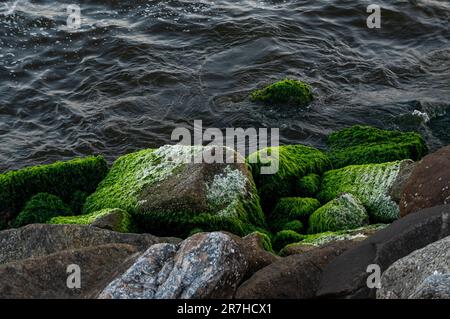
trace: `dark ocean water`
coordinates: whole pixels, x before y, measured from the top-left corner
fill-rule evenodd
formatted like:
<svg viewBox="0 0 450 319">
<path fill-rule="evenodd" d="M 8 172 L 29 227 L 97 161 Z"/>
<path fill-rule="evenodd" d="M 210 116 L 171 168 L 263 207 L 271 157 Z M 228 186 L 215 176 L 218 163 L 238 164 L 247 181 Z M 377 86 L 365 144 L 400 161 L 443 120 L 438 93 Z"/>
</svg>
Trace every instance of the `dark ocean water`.
<svg viewBox="0 0 450 319">
<path fill-rule="evenodd" d="M 0 171 L 84 155 L 101 153 L 111 160 L 124 153 L 169 143 L 172 130 L 177 127 L 192 127 L 194 120 L 203 120 L 203 127 L 279 127 L 282 143 L 301 143 L 324 148 L 324 137 L 333 130 L 356 124 L 368 124 L 387 129 L 416 130 L 424 134 L 431 149 L 450 142 L 450 67 L 450 0 L 405 0 L 349 1 L 343 0 L 273 1 L 203 1 L 97 0 L 39 1 L 19 0 L 14 13 L 0 15 Z M 248 98 L 249 91 L 285 77 L 300 78 L 314 87 L 315 101 L 307 108 L 273 108 L 251 103 Z M 373 2 L 382 6 L 381 29 L 368 29 L 366 7 Z M 81 9 L 81 27 L 75 31 L 66 28 L 67 4 L 78 4 Z"/>
</svg>

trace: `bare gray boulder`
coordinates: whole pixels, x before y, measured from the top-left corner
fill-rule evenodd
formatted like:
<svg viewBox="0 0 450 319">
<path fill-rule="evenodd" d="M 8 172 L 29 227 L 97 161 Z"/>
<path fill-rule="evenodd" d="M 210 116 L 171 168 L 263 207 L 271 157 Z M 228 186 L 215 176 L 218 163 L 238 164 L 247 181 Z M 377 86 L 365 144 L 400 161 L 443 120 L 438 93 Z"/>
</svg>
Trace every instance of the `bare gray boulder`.
<svg viewBox="0 0 450 319">
<path fill-rule="evenodd" d="M 249 271 L 255 271 L 274 261 L 276 257 L 270 258 L 264 253 L 271 254 L 267 252 L 254 253 L 259 248 L 250 242 L 231 234 L 220 232 L 197 233 L 177 245 L 171 244 L 156 244 L 151 247 L 123 274 L 110 283 L 100 294 L 99 298 L 110 299 L 157 299 L 218 298 L 232 298 L 238 286 L 248 275 Z M 254 251 L 250 255 L 250 250 Z"/>
<path fill-rule="evenodd" d="M 381 287 L 377 292 L 377 298 L 382 299 L 405 299 L 410 298 L 416 291 L 420 290 L 424 291 L 424 288 L 419 288 L 430 276 L 438 274 L 446 274 L 450 273 L 450 235 L 438 241 L 430 244 L 422 248 L 417 250 L 393 263 L 383 274 L 381 280 Z M 447 288 L 447 295 L 450 290 L 450 285 Z M 423 284 L 429 287 L 430 282 Z M 417 295 L 421 294 L 419 291 Z"/>
<path fill-rule="evenodd" d="M 445 274 L 434 274 L 426 278 L 422 283 L 409 297 L 411 299 L 450 299 L 450 272 Z"/>
</svg>

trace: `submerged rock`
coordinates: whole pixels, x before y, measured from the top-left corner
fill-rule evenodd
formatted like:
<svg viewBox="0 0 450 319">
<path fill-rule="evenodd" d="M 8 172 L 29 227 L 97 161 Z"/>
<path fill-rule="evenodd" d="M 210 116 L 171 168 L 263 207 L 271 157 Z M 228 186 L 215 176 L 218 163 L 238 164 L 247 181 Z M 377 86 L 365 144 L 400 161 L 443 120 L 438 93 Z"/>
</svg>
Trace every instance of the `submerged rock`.
<svg viewBox="0 0 450 319">
<path fill-rule="evenodd" d="M 440 240 L 415 251 L 392 264 L 383 274 L 381 280 L 381 288 L 377 292 L 377 298 L 384 299 L 407 299 L 414 295 L 428 295 L 429 298 L 434 298 L 430 290 L 435 290 L 440 295 L 445 294 L 450 296 L 450 285 L 445 289 L 435 289 L 442 285 L 438 282 L 442 280 L 445 282 L 445 277 L 431 278 L 425 283 L 423 282 L 433 275 L 450 275 L 450 235 Z"/>
<path fill-rule="evenodd" d="M 239 160 L 239 155 L 230 149 L 212 146 L 208 147 L 194 146 L 168 145 L 155 150 L 146 150 L 126 155 L 116 161 L 107 177 L 99 186 L 96 192 L 87 199 L 84 210 L 87 214 L 105 208 L 119 208 L 129 212 L 141 230 L 161 235 L 187 236 L 192 229 L 200 228 L 206 231 L 217 230 L 226 230 L 242 236 L 260 227 L 264 227 L 265 223 L 259 200 L 252 177 L 243 159 Z M 202 156 L 213 154 L 221 158 L 222 163 L 192 162 Z"/>
<path fill-rule="evenodd" d="M 450 145 L 424 157 L 415 167 L 404 188 L 400 202 L 400 211 L 402 217 L 421 209 L 444 204 L 450 204 Z"/>
<path fill-rule="evenodd" d="M 297 196 L 303 192 L 308 192 L 308 189 L 299 189 L 299 180 L 311 174 L 316 174 L 320 175 L 331 167 L 328 157 L 322 152 L 314 148 L 302 145 L 285 145 L 287 146 L 269 147 L 249 155 L 247 161 L 249 164 L 264 207 L 268 213 L 271 211 L 279 199 L 283 197 L 288 197 Z M 261 174 L 261 169 L 268 166 L 273 167 L 277 166 L 278 170 L 273 174 Z M 267 154 L 274 158 L 267 158 Z"/>
<path fill-rule="evenodd" d="M 332 200 L 343 193 L 349 193 L 359 199 L 366 209 L 370 217 L 371 223 L 389 223 L 395 220 L 399 217 L 399 208 L 396 202 L 394 202 L 390 196 L 390 192 L 402 166 L 402 161 L 393 162 L 378 164 L 354 165 L 349 166 L 336 170 L 332 170 L 325 173 L 323 178 L 321 190 L 319 196 L 323 201 L 327 202 Z"/>
<path fill-rule="evenodd" d="M 333 231 L 358 228 L 369 223 L 369 216 L 360 201 L 351 194 L 345 193 L 335 199 L 329 202 L 315 211 L 309 218 L 309 227 L 308 231 L 310 234 L 328 231 Z"/>
<path fill-rule="evenodd" d="M 89 214 L 85 215 L 71 216 L 60 216 L 52 218 L 48 223 L 51 224 L 69 224 L 90 225 L 96 227 L 124 233 L 133 231 L 131 224 L 131 217 L 127 212 L 120 209 L 108 209 L 108 208 Z"/>
<path fill-rule="evenodd" d="M 359 165 L 364 164 L 389 162 L 406 159 L 418 160 L 427 154 L 428 150 L 424 140 L 420 134 L 413 132 L 408 132 L 381 130 L 373 127 L 357 125 L 330 134 L 327 141 L 330 151 L 329 155 L 334 168 L 344 167 L 350 165 Z"/>
<path fill-rule="evenodd" d="M 273 261 L 275 257 L 269 260 L 261 258 L 261 254 L 255 254 L 255 250 L 259 250 L 258 246 L 251 245 L 248 239 L 244 241 L 234 235 L 219 232 L 199 233 L 185 240 L 178 245 L 168 244 L 158 244 L 151 247 L 123 274 L 110 283 L 100 294 L 98 298 L 130 299 L 152 299 L 221 298 L 232 298 L 239 284 L 248 274 L 249 270 L 255 271 Z"/>
<path fill-rule="evenodd" d="M 278 105 L 282 104 L 298 106 L 305 106 L 309 104 L 313 99 L 312 91 L 310 86 L 303 82 L 296 80 L 290 79 L 286 79 L 270 85 L 262 89 L 253 91 L 250 96 L 251 100 L 254 102 L 262 102 L 266 104 L 273 104 Z"/>
</svg>

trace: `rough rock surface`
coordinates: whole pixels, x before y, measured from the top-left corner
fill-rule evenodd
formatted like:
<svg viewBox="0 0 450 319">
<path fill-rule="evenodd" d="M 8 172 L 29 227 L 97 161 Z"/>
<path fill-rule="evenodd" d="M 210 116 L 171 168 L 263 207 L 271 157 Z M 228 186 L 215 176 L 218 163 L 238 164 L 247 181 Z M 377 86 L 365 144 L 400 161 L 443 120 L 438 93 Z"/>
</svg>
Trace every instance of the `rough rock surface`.
<svg viewBox="0 0 450 319">
<path fill-rule="evenodd" d="M 392 264 L 383 274 L 381 280 L 381 288 L 377 292 L 377 298 L 384 299 L 403 299 L 410 298 L 411 294 L 414 293 L 427 277 L 438 274 L 450 274 L 450 235 L 438 241 L 430 244 L 425 247 L 415 251 Z M 450 294 L 450 285 L 447 288 L 447 294 Z M 424 291 L 424 287 L 419 289 Z"/>
<path fill-rule="evenodd" d="M 418 162 L 415 162 L 411 160 L 405 160 L 401 162 L 400 168 L 397 176 L 392 186 L 390 191 L 390 195 L 393 201 L 397 202 L 395 203 L 400 203 L 403 192 L 404 189 L 412 173 Z"/>
<path fill-rule="evenodd" d="M 281 259 L 258 271 L 240 286 L 236 293 L 236 298 L 243 299 L 275 299 L 279 298 L 288 299 L 293 299 L 314 298 L 321 278 L 323 268 L 335 258 L 348 249 L 354 247 L 355 243 L 347 241 L 340 241 L 331 243 L 320 248 L 302 254 L 289 256 Z"/>
<path fill-rule="evenodd" d="M 396 221 L 386 228 L 378 232 L 352 249 L 344 253 L 329 264 L 324 271 L 317 297 L 338 298 L 375 298 L 375 289 L 369 289 L 366 282 L 369 275 L 366 271 L 369 264 L 378 264 L 384 272 L 392 263 L 416 250 L 440 239 L 450 235 L 450 204 L 426 209 Z"/>
<path fill-rule="evenodd" d="M 12 262 L 0 265 L 0 298 L 37 298 L 41 299 L 56 298 L 92 298 L 113 278 L 117 271 L 126 269 L 127 261 L 137 255 L 137 248 L 124 244 L 109 244 L 72 250 L 66 250 L 49 255 Z M 67 267 L 74 264 L 80 266 L 80 288 L 69 288 L 67 284 L 68 278 L 74 271 Z"/>
<path fill-rule="evenodd" d="M 445 274 L 434 274 L 426 278 L 416 289 L 409 297 L 411 299 L 450 299 L 450 272 Z"/>
<path fill-rule="evenodd" d="M 140 250 L 144 250 L 154 244 L 162 242 L 169 242 L 176 243 L 181 240 L 174 238 L 161 238 L 148 234 L 129 234 L 119 233 L 84 225 L 60 225 L 38 224 L 32 224 L 21 228 L 5 230 L 0 232 L 0 264 L 18 260 L 47 255 L 64 250 L 95 246 L 112 243 L 119 243 L 128 244 L 136 247 Z"/>
<path fill-rule="evenodd" d="M 190 298 L 232 298 L 238 285 L 245 277 L 249 270 L 265 266 L 264 262 L 258 261 L 260 266 L 255 266 L 254 261 L 260 259 L 247 256 L 246 249 L 238 238 L 230 234 L 218 232 L 198 233 L 177 245 L 169 244 L 156 244 L 151 247 L 123 274 L 110 283 L 100 294 L 99 298 L 141 299 Z"/>
<path fill-rule="evenodd" d="M 400 215 L 405 216 L 425 208 L 433 207 L 439 205 L 450 204 L 450 146 L 447 146 L 434 153 L 428 155 L 421 160 L 414 169 L 404 188 L 400 203 Z"/>
</svg>

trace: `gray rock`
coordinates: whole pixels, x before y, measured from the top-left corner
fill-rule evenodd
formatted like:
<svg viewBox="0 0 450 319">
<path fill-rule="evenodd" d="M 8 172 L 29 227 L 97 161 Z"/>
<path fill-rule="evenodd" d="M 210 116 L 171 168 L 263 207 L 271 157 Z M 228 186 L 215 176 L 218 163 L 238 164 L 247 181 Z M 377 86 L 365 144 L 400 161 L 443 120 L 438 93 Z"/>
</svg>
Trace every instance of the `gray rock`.
<svg viewBox="0 0 450 319">
<path fill-rule="evenodd" d="M 400 203 L 403 191 L 413 171 L 417 164 L 418 163 L 411 160 L 405 160 L 401 162 L 400 168 L 397 176 L 395 180 L 392 185 L 392 187 L 390 191 L 390 197 L 398 204 Z"/>
<path fill-rule="evenodd" d="M 187 239 L 178 245 L 168 244 L 158 244 L 151 247 L 122 275 L 110 283 L 100 294 L 99 298 L 141 299 L 192 298 L 229 298 L 233 297 L 235 290 L 244 277 L 249 264 L 242 250 L 236 242 L 230 235 L 219 232 L 211 233 L 198 233 Z"/>
<path fill-rule="evenodd" d="M 409 298 L 428 277 L 437 274 L 450 273 L 450 236 L 430 244 L 421 249 L 415 251 L 392 264 L 382 275 L 381 288 L 377 292 L 377 298 L 384 299 L 404 299 Z M 430 282 L 424 284 L 429 287 Z M 446 290 L 450 290 L 449 285 Z"/>
<path fill-rule="evenodd" d="M 181 240 L 174 238 L 161 238 L 148 234 L 128 234 L 115 232 L 84 225 L 61 225 L 39 224 L 32 224 L 21 228 L 5 230 L 0 232 L 0 264 L 7 263 L 13 261 L 42 256 L 70 249 L 78 249 L 86 247 L 102 245 L 112 243 L 119 243 L 132 245 L 143 251 L 155 243 L 166 242 L 177 243 Z"/>
<path fill-rule="evenodd" d="M 421 285 L 417 287 L 417 289 L 408 297 L 411 299 L 450 299 L 450 272 L 445 274 L 435 274 L 428 277 L 423 281 Z"/>
<path fill-rule="evenodd" d="M 31 298 L 48 299 L 61 298 L 65 299 L 80 298 L 94 298 L 104 286 L 119 272 L 125 270 L 138 255 L 135 247 L 124 244 L 109 244 L 72 250 L 67 250 L 44 256 L 22 260 L 0 265 L 0 298 L 27 299 Z M 67 281 L 73 270 L 68 273 L 68 265 L 77 264 L 80 268 L 80 288 L 68 288 Z"/>
</svg>

